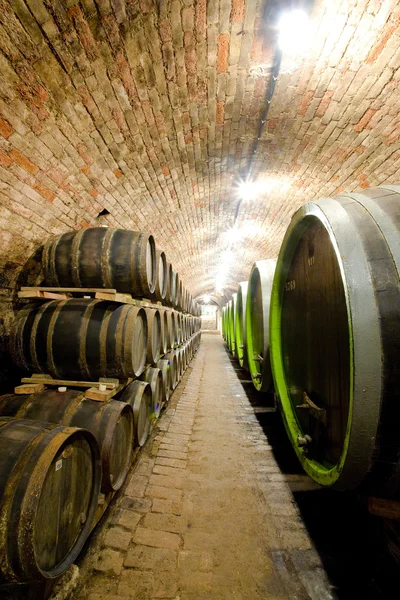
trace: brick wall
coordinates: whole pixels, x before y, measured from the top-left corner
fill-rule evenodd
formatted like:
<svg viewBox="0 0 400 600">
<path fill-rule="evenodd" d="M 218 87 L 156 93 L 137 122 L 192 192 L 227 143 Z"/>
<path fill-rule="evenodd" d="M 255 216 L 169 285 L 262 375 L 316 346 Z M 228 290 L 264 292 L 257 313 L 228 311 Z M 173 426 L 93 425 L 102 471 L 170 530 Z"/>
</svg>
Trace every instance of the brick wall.
<svg viewBox="0 0 400 600">
<path fill-rule="evenodd" d="M 246 173 L 263 106 L 268 77 L 254 78 L 250 67 L 271 63 L 275 32 L 261 19 L 269 3 L 256 0 L 80 0 L 0 0 L 0 297 L 1 305 L 0 338 L 7 329 L 17 280 L 37 279 L 35 252 L 49 235 L 99 224 L 152 231 L 194 295 L 213 290 L 223 232 L 232 224 L 237 204 L 235 189 L 238 175 Z M 253 175 L 264 174 L 277 183 L 261 199 L 242 205 L 238 222 L 249 230 L 239 248 L 234 248 L 235 260 L 226 291 L 247 278 L 253 260 L 276 255 L 292 211 L 303 202 L 324 195 L 397 180 L 400 161 L 400 132 L 398 83 L 400 59 L 399 28 L 400 6 L 394 1 L 331 2 L 319 0 L 313 13 L 316 35 L 311 51 L 292 74 L 281 74 L 254 164 Z M 99 217 L 104 207 L 110 214 Z"/>
</svg>

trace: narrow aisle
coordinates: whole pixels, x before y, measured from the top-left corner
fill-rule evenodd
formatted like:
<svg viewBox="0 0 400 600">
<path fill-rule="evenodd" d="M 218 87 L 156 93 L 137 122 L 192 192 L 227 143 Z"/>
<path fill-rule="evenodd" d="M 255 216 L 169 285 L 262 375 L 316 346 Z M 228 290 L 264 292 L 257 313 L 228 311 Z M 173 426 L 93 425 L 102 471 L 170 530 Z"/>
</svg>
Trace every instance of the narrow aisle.
<svg viewBox="0 0 400 600">
<path fill-rule="evenodd" d="M 116 504 L 89 552 L 81 569 L 87 585 L 78 598 L 93 600 L 173 598 L 181 600 L 226 599 L 233 600 L 327 600 L 333 597 L 318 557 L 306 533 L 290 491 L 276 463 L 272 451 L 245 395 L 219 336 L 206 334 L 183 382 L 184 388 L 159 421 L 157 434 L 144 450 Z"/>
</svg>

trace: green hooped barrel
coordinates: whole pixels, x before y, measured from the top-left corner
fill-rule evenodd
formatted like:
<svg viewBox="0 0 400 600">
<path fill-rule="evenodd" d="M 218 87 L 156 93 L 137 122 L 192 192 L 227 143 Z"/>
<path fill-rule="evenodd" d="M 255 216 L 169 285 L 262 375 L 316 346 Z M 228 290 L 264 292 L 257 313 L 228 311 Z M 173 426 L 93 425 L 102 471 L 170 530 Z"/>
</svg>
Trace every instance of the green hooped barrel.
<svg viewBox="0 0 400 600">
<path fill-rule="evenodd" d="M 239 361 L 240 366 L 248 370 L 248 365 L 245 324 L 247 292 L 248 288 L 248 282 L 241 282 L 238 287 L 236 303 L 235 341 L 237 357 Z"/>
<path fill-rule="evenodd" d="M 283 241 L 279 256 L 272 290 L 270 324 L 272 366 L 275 385 L 289 438 L 305 470 L 315 481 L 324 486 L 334 485 L 342 489 L 356 489 L 374 494 L 386 495 L 393 484 L 400 455 L 400 407 L 398 387 L 400 372 L 400 296 L 399 281 L 400 259 L 400 186 L 387 185 L 306 204 L 295 213 Z"/>
<path fill-rule="evenodd" d="M 269 323 L 270 303 L 272 286 L 276 263 L 274 258 L 257 262 L 253 265 L 248 284 L 246 304 L 246 339 L 248 366 L 254 386 L 258 391 L 267 392 L 272 390 L 272 375 L 270 361 L 270 348 Z"/>
<path fill-rule="evenodd" d="M 229 312 L 229 320 L 228 324 L 229 332 L 229 342 L 228 346 L 232 355 L 236 357 L 235 329 L 236 315 L 236 305 L 237 295 L 238 294 L 234 293 L 231 298 Z"/>
<path fill-rule="evenodd" d="M 232 301 L 230 299 L 226 306 L 226 341 L 228 348 L 229 350 L 230 348 L 230 329 L 229 325 L 230 317 L 230 313 Z"/>
</svg>

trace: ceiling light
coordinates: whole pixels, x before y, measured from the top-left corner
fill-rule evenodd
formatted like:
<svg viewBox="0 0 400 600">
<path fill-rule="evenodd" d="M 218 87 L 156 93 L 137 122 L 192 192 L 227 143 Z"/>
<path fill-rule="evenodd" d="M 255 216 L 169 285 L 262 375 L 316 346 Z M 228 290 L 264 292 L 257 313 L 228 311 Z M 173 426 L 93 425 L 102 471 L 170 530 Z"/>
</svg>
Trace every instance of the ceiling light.
<svg viewBox="0 0 400 600">
<path fill-rule="evenodd" d="M 292 55 L 298 55 L 303 53 L 309 48 L 311 41 L 311 29 L 308 15 L 303 11 L 298 9 L 283 13 L 279 21 L 278 26 L 279 33 L 278 44 L 283 52 Z"/>
<path fill-rule="evenodd" d="M 206 293 L 203 297 L 203 300 L 205 304 L 208 304 L 210 302 L 211 298 L 211 296 L 207 294 Z"/>
</svg>

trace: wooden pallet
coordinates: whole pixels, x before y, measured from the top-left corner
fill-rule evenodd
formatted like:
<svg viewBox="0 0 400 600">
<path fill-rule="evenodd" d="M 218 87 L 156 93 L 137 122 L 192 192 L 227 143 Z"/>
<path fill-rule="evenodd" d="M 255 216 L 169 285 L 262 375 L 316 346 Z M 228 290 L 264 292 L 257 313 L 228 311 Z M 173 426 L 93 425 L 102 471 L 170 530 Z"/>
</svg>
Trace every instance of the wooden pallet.
<svg viewBox="0 0 400 600">
<path fill-rule="evenodd" d="M 158 308 L 164 306 L 161 302 L 155 302 L 150 299 L 144 298 L 137 299 L 128 294 L 120 293 L 113 289 L 87 288 L 78 288 L 36 287 L 28 287 L 24 286 L 18 293 L 18 298 L 22 299 L 43 300 L 66 300 L 73 294 L 96 299 L 112 301 L 127 304 L 143 307 Z"/>
<path fill-rule="evenodd" d="M 47 387 L 86 388 L 84 395 L 88 399 L 100 402 L 104 402 L 110 400 L 130 383 L 134 380 L 131 378 L 124 380 L 105 378 L 101 378 L 97 381 L 58 380 L 53 378 L 49 375 L 45 374 L 34 374 L 30 377 L 21 378 L 21 385 L 15 387 L 14 392 L 17 394 L 29 394 L 41 392 Z"/>
</svg>

